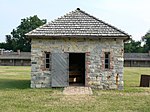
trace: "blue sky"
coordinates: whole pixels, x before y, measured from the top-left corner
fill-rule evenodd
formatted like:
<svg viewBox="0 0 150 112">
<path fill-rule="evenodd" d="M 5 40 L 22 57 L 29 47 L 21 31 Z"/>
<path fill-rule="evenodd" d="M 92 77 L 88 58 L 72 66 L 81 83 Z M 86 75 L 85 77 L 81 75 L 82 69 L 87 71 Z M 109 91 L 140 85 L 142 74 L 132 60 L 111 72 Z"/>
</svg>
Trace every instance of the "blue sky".
<svg viewBox="0 0 150 112">
<path fill-rule="evenodd" d="M 14 27 L 15 29 L 20 23 L 21 19 L 31 16 L 36 15 L 41 19 L 47 19 L 47 21 L 53 21 L 51 20 L 56 19 L 61 16 L 62 16 L 67 13 L 74 10 L 78 7 L 83 10 L 92 15 L 116 27 L 126 32 L 131 35 L 134 40 L 140 40 L 143 35 L 150 29 L 150 16 L 149 12 L 150 10 L 149 3 L 150 5 L 150 0 L 23 0 L 0 0 L 0 42 L 4 42 L 5 40 L 5 35 L 10 34 L 10 33 Z"/>
</svg>

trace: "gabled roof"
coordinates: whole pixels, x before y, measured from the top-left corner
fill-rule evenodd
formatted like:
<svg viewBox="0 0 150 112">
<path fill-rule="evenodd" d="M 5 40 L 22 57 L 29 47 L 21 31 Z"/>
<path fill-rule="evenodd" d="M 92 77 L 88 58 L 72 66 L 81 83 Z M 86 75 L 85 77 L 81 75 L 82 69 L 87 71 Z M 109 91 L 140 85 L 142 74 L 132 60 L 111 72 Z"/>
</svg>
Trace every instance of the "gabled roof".
<svg viewBox="0 0 150 112">
<path fill-rule="evenodd" d="M 140 60 L 138 61 L 143 60 L 147 60 L 148 61 L 149 60 L 150 62 L 150 54 L 148 53 L 124 53 L 124 60 Z"/>
<path fill-rule="evenodd" d="M 26 34 L 26 35 L 31 37 L 40 36 L 60 36 L 78 37 L 82 36 L 91 37 L 89 36 L 96 37 L 124 37 L 125 39 L 129 39 L 130 36 L 126 33 L 109 24 L 104 22 L 105 21 L 100 20 L 93 16 L 83 11 L 78 8 L 76 10 L 69 13 L 57 19 L 42 26 Z"/>
</svg>

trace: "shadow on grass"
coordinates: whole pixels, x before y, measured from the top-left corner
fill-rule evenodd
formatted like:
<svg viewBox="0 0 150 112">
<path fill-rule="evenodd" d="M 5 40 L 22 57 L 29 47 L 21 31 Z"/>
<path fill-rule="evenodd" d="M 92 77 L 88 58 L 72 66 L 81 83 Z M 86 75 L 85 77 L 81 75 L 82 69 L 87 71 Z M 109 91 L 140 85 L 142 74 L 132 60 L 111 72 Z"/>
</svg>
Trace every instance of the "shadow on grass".
<svg viewBox="0 0 150 112">
<path fill-rule="evenodd" d="M 21 80 L 7 79 L 0 79 L 0 89 L 25 89 L 30 88 L 30 80 Z"/>
</svg>

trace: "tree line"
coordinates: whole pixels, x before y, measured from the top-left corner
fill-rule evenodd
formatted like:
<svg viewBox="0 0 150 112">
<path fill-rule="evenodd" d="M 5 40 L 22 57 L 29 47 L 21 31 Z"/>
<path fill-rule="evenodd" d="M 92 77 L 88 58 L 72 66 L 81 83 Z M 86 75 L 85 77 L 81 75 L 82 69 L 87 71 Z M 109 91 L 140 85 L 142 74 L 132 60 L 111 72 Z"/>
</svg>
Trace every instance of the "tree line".
<svg viewBox="0 0 150 112">
<path fill-rule="evenodd" d="M 6 35 L 6 42 L 4 42 L 0 43 L 0 49 L 10 50 L 15 51 L 19 50 L 23 52 L 30 52 L 31 50 L 31 41 L 29 37 L 28 39 L 25 35 L 25 34 L 46 23 L 46 19 L 39 19 L 37 15 L 33 15 L 35 16 L 26 17 L 28 18 L 21 19 L 21 22 L 19 26 L 18 26 L 14 29 L 13 29 L 9 35 Z"/>
<path fill-rule="evenodd" d="M 18 26 L 14 29 L 13 29 L 9 35 L 6 35 L 6 42 L 4 42 L 0 43 L 0 49 L 10 50 L 15 51 L 19 50 L 23 52 L 30 52 L 31 50 L 31 40 L 25 36 L 25 34 L 46 23 L 46 19 L 41 19 L 36 15 L 28 17 L 27 18 L 21 19 L 21 22 L 19 26 Z M 131 39 L 127 42 L 124 44 L 124 49 L 125 53 L 144 53 L 149 51 L 150 49 L 150 31 L 149 31 L 142 37 L 141 41 L 136 41 L 132 39 Z M 144 43 L 144 45 L 141 45 L 141 43 Z"/>
<path fill-rule="evenodd" d="M 127 53 L 148 53 L 148 52 L 150 49 L 150 31 L 148 31 L 141 39 L 141 41 L 136 41 L 132 39 L 131 38 L 128 42 L 124 43 L 124 52 Z"/>
</svg>

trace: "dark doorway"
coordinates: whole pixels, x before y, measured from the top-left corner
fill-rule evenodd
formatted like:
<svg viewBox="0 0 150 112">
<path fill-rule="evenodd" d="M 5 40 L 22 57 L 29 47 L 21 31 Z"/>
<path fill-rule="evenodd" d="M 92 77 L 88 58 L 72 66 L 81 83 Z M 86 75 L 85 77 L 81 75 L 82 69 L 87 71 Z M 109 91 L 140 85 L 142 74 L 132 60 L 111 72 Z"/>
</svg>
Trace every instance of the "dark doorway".
<svg viewBox="0 0 150 112">
<path fill-rule="evenodd" d="M 81 85 L 81 86 L 85 85 L 85 53 L 69 53 L 69 85 L 76 85 L 74 86 L 78 85 L 77 86 Z"/>
</svg>

